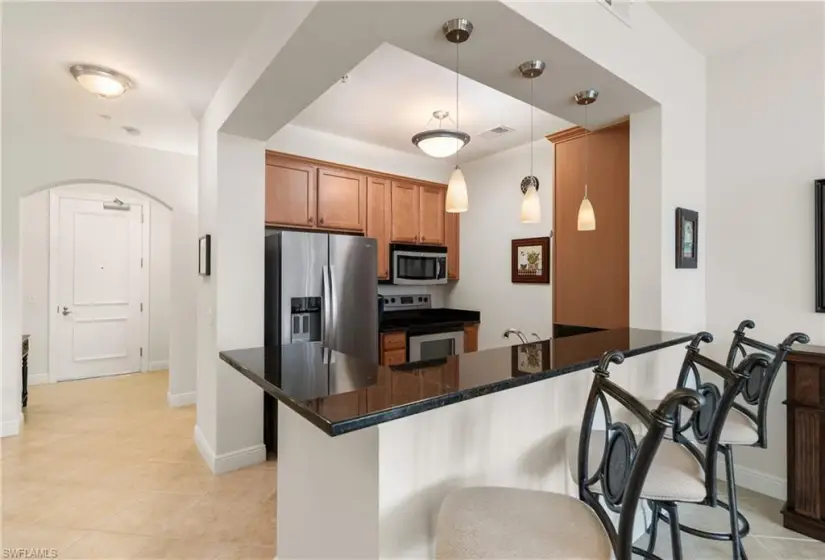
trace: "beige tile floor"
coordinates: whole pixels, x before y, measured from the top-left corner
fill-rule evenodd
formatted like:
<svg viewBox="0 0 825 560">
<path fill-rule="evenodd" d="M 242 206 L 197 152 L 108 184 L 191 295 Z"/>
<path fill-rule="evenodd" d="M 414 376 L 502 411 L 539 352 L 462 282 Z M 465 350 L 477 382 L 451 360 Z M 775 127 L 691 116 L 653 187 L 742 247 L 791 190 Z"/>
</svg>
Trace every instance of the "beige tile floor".
<svg viewBox="0 0 825 560">
<path fill-rule="evenodd" d="M 112 559 L 123 558 L 272 559 L 275 555 L 275 506 L 276 472 L 274 462 L 214 477 L 200 457 L 192 440 L 195 417 L 195 406 L 173 409 L 166 406 L 167 372 L 146 373 L 32 387 L 22 435 L 0 440 L 2 521 L 0 539 L 3 548 L 54 548 L 60 558 Z"/>
<path fill-rule="evenodd" d="M 0 536 L 3 548 L 55 548 L 59 558 L 110 559 L 272 559 L 275 554 L 276 472 L 274 462 L 215 477 L 204 465 L 192 441 L 195 407 L 172 409 L 166 405 L 167 372 L 150 373 L 33 387 L 22 435 L 0 440 L 2 522 Z M 825 559 L 825 545 L 781 527 L 780 501 L 742 489 L 739 503 L 751 522 L 752 531 L 745 544 L 750 559 Z M 730 545 L 683 535 L 684 558 L 693 560 L 730 559 Z M 701 527 L 719 530 L 728 524 L 725 511 L 696 506 L 681 506 L 682 521 Z M 670 543 L 665 525 L 661 526 L 656 552 L 669 559 Z"/>
</svg>

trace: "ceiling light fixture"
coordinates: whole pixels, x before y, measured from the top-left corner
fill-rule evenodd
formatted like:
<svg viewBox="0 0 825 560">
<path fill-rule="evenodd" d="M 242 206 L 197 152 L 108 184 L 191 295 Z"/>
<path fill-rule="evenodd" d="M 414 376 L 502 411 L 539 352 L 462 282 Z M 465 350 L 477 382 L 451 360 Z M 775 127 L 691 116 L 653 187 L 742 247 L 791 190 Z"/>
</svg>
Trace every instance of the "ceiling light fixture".
<svg viewBox="0 0 825 560">
<path fill-rule="evenodd" d="M 590 89 L 579 92 L 574 97 L 575 102 L 580 106 L 584 106 L 585 118 L 585 159 L 584 157 L 585 177 L 584 196 L 579 208 L 577 220 L 577 227 L 578 231 L 592 231 L 596 229 L 596 220 L 593 206 L 588 197 L 589 163 L 589 138 L 590 132 L 588 128 L 587 107 L 598 99 L 598 91 Z"/>
<path fill-rule="evenodd" d="M 69 71 L 75 79 L 84 89 L 102 98 L 115 98 L 121 96 L 129 89 L 133 87 L 132 81 L 124 75 L 111 69 L 94 65 L 78 64 L 70 67 Z"/>
<path fill-rule="evenodd" d="M 541 221 L 541 212 L 540 201 L 537 192 L 539 185 L 539 181 L 533 174 L 533 145 L 534 133 L 533 110 L 533 79 L 541 76 L 546 66 L 542 60 L 530 60 L 519 65 L 518 69 L 522 77 L 530 80 L 530 174 L 522 179 L 520 186 L 523 197 L 521 207 L 521 223 L 537 223 Z"/>
<path fill-rule="evenodd" d="M 426 126 L 434 119 L 438 120 L 438 129 L 431 129 L 415 134 L 412 138 L 413 145 L 415 145 L 429 156 L 437 158 L 444 158 L 454 154 L 470 141 L 470 136 L 457 130 L 446 129 L 442 128 L 442 124 L 445 119 L 451 120 L 447 111 L 438 110 L 432 113 L 432 117 Z"/>
<path fill-rule="evenodd" d="M 459 166 L 459 149 L 469 142 L 469 136 L 458 131 L 459 123 L 459 45 L 469 39 L 473 29 L 472 23 L 468 19 L 458 18 L 447 21 L 442 28 L 444 34 L 448 41 L 456 45 L 456 132 L 458 140 L 465 139 L 460 146 L 456 141 L 456 166 L 449 179 L 446 195 L 446 212 L 453 213 L 467 212 L 468 208 L 468 195 L 466 182 L 462 171 Z"/>
</svg>

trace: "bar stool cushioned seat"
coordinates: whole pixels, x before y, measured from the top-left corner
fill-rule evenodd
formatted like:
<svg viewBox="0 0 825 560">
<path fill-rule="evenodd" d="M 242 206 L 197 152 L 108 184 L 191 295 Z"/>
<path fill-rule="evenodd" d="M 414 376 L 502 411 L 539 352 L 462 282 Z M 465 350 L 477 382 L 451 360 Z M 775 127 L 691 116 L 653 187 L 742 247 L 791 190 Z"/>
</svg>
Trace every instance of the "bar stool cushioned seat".
<svg viewBox="0 0 825 560">
<path fill-rule="evenodd" d="M 437 530 L 436 559 L 473 559 L 534 558 L 571 559 L 575 558 L 610 559 L 613 553 L 607 533 L 593 509 L 582 501 L 566 495 L 549 492 L 501 487 L 470 487 L 455 491 L 445 499 L 438 517 Z"/>
<path fill-rule="evenodd" d="M 729 412 L 722 429 L 719 443 L 731 445 L 753 445 L 757 443 L 759 438 L 758 428 L 756 423 L 739 410 L 732 408 Z M 659 405 L 660 400 L 644 400 L 642 401 L 648 408 L 654 408 Z M 689 439 L 694 439 L 691 432 L 687 431 L 683 434 Z M 636 430 L 636 426 L 634 426 L 634 433 Z"/>
<path fill-rule="evenodd" d="M 706 496 L 706 487 L 704 469 L 700 462 L 682 445 L 667 440 L 662 442 L 653 460 L 642 489 L 641 498 L 652 500 L 669 500 L 696 503 L 702 502 Z M 589 448 L 589 465 L 598 465 L 604 453 L 606 432 L 602 430 L 592 430 Z M 577 449 L 580 435 L 578 431 L 572 429 L 566 440 L 568 464 L 574 480 L 578 480 Z M 593 492 L 600 492 L 599 483 L 592 486 Z"/>
</svg>

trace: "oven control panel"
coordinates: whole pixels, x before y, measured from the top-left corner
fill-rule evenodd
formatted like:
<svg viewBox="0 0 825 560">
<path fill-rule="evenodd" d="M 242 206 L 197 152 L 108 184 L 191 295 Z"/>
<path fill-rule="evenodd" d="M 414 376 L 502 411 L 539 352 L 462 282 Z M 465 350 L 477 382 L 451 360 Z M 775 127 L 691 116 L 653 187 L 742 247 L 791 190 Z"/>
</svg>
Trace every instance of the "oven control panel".
<svg viewBox="0 0 825 560">
<path fill-rule="evenodd" d="M 431 308 L 430 294 L 411 294 L 409 295 L 383 295 L 384 311 L 412 310 L 417 309 L 427 309 Z"/>
</svg>

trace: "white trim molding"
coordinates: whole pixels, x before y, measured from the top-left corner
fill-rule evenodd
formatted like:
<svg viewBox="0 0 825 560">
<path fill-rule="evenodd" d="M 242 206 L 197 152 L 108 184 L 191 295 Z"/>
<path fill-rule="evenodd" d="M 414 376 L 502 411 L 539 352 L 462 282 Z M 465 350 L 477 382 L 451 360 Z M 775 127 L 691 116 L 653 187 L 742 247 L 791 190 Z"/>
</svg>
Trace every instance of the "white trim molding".
<svg viewBox="0 0 825 560">
<path fill-rule="evenodd" d="M 194 405 L 196 402 L 196 392 L 191 392 L 175 394 L 167 392 L 167 402 L 170 407 L 181 407 L 190 405 Z"/>
<path fill-rule="evenodd" d="M 787 499 L 787 479 L 778 476 L 761 472 L 754 469 L 737 464 L 734 465 L 737 485 L 750 490 L 784 501 Z M 717 473 L 723 474 L 725 471 L 724 461 L 720 459 L 717 463 Z M 724 476 L 719 476 L 719 480 L 725 481 Z"/>
<path fill-rule="evenodd" d="M 148 371 L 152 371 L 169 370 L 169 365 L 168 360 L 162 360 L 158 361 L 153 361 L 149 362 Z"/>
<path fill-rule="evenodd" d="M 51 381 L 48 373 L 42 373 L 40 374 L 29 375 L 27 380 L 28 386 L 31 386 L 47 384 L 56 381 Z"/>
<path fill-rule="evenodd" d="M 15 436 L 19 435 L 21 422 L 19 418 L 14 420 L 8 420 L 0 423 L 0 437 L 6 437 Z"/>
<path fill-rule="evenodd" d="M 266 461 L 266 449 L 263 443 L 216 456 L 197 424 L 194 429 L 194 439 L 198 450 L 212 472 L 217 475 L 229 472 L 250 466 L 262 463 Z"/>
</svg>

